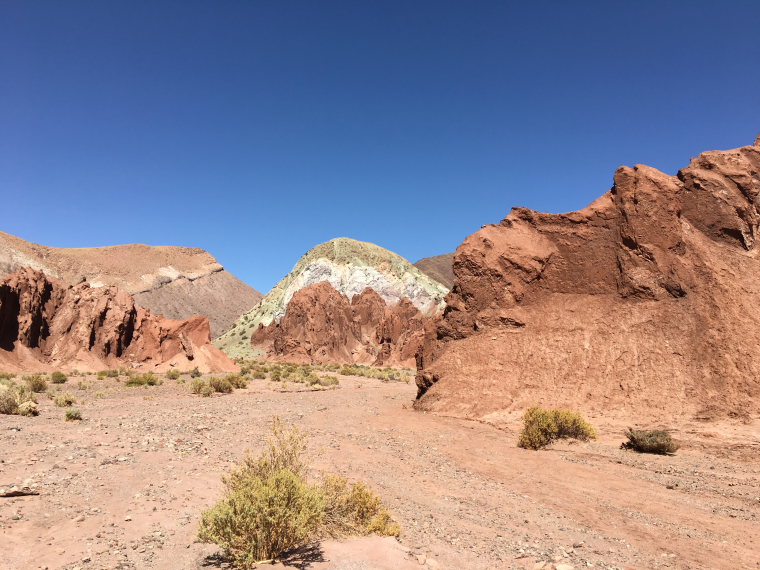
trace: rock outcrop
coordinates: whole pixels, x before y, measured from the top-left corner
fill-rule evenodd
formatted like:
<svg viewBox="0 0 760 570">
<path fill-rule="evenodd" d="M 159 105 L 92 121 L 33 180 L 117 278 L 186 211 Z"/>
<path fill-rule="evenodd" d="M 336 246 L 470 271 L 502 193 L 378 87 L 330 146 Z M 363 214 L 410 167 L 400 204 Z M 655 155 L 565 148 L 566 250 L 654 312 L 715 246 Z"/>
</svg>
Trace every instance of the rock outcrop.
<svg viewBox="0 0 760 570">
<path fill-rule="evenodd" d="M 0 231 L 0 278 L 24 267 L 33 267 L 73 285 L 85 281 L 93 287 L 113 286 L 132 295 L 140 306 L 175 319 L 184 319 L 194 315 L 203 315 L 209 318 L 213 334 L 218 334 L 230 327 L 239 315 L 252 307 L 262 298 L 261 294 L 229 273 L 206 251 L 195 248 L 168 246 L 128 245 L 87 248 L 54 248 L 32 243 Z"/>
<path fill-rule="evenodd" d="M 215 344 L 232 357 L 260 357 L 261 352 L 253 349 L 250 339 L 260 325 L 266 326 L 273 322 L 277 323 L 285 314 L 291 300 L 298 291 L 320 282 L 327 282 L 338 292 L 350 300 L 368 288 L 374 290 L 387 304 L 394 305 L 407 298 L 424 316 L 438 316 L 444 307 L 443 297 L 449 292 L 447 288 L 423 273 L 402 257 L 377 245 L 345 238 L 338 238 L 317 246 L 302 257 L 291 272 L 287 275 L 250 311 L 242 315 L 232 328 L 215 340 Z"/>
<path fill-rule="evenodd" d="M 421 259 L 413 264 L 425 274 L 449 289 L 453 288 L 454 278 L 453 265 L 454 253 L 448 253 Z"/>
<path fill-rule="evenodd" d="M 298 290 L 289 302 L 285 315 L 277 322 L 259 326 L 251 340 L 253 348 L 269 359 L 317 364 L 334 363 L 341 364 L 354 363 L 381 366 L 412 367 L 426 332 L 433 333 L 434 319 L 425 316 L 407 298 L 391 306 L 374 290 L 369 287 L 350 299 L 327 282 L 319 282 Z"/>
<path fill-rule="evenodd" d="M 585 209 L 563 214 L 547 214 L 516 207 L 500 224 L 487 226 L 469 237 L 458 247 L 454 261 L 455 283 L 436 334 L 428 337 L 418 356 L 418 408 L 467 417 L 490 418 L 535 404 L 668 418 L 662 414 L 745 415 L 760 410 L 760 352 L 756 338 L 760 332 L 760 263 L 757 239 L 760 216 L 760 146 L 702 153 L 674 177 L 646 166 L 622 167 L 615 173 L 613 188 Z"/>
<path fill-rule="evenodd" d="M 137 306 L 132 296 L 113 287 L 94 288 L 85 283 L 72 286 L 32 268 L 23 268 L 0 280 L 0 369 L 11 371 L 33 371 L 58 369 L 92 371 L 123 366 L 134 369 L 162 371 L 174 367 L 184 371 L 196 367 L 205 372 L 233 371 L 237 366 L 220 351 L 211 345 L 208 319 L 199 315 L 183 321 L 168 319 Z"/>
</svg>

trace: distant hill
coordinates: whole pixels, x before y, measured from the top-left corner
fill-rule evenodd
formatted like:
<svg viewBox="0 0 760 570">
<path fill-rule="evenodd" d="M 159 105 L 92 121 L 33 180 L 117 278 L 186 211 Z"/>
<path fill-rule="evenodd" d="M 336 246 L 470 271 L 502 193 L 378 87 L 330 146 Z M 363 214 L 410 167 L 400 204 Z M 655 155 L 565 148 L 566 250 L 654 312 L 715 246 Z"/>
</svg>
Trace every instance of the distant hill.
<svg viewBox="0 0 760 570">
<path fill-rule="evenodd" d="M 278 322 L 285 315 L 288 304 L 296 292 L 313 284 L 326 281 L 340 294 L 345 296 L 350 300 L 368 288 L 374 290 L 386 304 L 393 305 L 406 298 L 425 316 L 440 314 L 444 305 L 443 298 L 448 292 L 447 287 L 425 274 L 401 256 L 374 244 L 346 238 L 338 238 L 314 247 L 299 260 L 291 272 L 287 275 L 252 309 L 240 317 L 231 329 L 216 339 L 215 344 L 233 357 L 261 356 L 251 345 L 251 336 L 260 324 L 266 326 L 273 322 Z"/>
<path fill-rule="evenodd" d="M 414 266 L 427 275 L 450 289 L 453 287 L 454 279 L 453 266 L 454 252 L 442 254 L 437 256 L 424 258 L 414 263 Z"/>
<path fill-rule="evenodd" d="M 72 285 L 84 281 L 93 287 L 114 286 L 132 295 L 138 305 L 173 319 L 184 319 L 194 315 L 207 316 L 210 322 L 212 335 L 216 335 L 228 328 L 241 313 L 251 308 L 262 298 L 261 294 L 225 270 L 212 255 L 202 249 L 171 246 L 123 245 L 88 248 L 57 248 L 36 244 L 0 231 L 0 278 L 24 267 L 32 267 Z"/>
</svg>

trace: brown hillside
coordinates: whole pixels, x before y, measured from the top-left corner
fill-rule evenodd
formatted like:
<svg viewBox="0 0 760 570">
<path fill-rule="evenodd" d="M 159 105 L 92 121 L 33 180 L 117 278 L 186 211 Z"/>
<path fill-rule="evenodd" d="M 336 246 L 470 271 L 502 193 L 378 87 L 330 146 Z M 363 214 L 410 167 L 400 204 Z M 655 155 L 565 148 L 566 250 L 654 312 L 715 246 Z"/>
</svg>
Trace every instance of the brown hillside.
<svg viewBox="0 0 760 570">
<path fill-rule="evenodd" d="M 413 264 L 418 269 L 433 279 L 444 285 L 449 289 L 453 288 L 454 278 L 453 265 L 454 253 L 447 253 L 440 255 L 421 259 Z"/>
<path fill-rule="evenodd" d="M 743 415 L 760 410 L 760 354 L 756 338 L 760 330 L 760 265 L 757 242 L 760 193 L 760 143 L 740 149 L 704 152 L 673 177 L 646 166 L 622 167 L 615 174 L 613 188 L 585 209 L 564 214 L 544 214 L 517 207 L 500 224 L 487 226 L 469 237 L 458 247 L 454 262 L 455 284 L 436 338 L 429 337 L 419 356 L 417 408 L 479 418 L 536 404 L 649 415 L 664 413 L 710 415 L 720 414 Z"/>
<path fill-rule="evenodd" d="M 24 268 L 0 280 L 0 368 L 7 371 L 34 371 L 57 369 L 92 371 L 125 366 L 132 369 L 163 370 L 176 366 L 179 370 L 189 370 L 196 367 L 205 372 L 230 371 L 238 369 L 234 363 L 211 344 L 208 320 L 204 317 L 196 316 L 184 321 L 177 321 L 154 315 L 137 305 L 130 295 L 113 287 L 92 288 L 86 283 L 71 286 L 31 268 Z"/>
<path fill-rule="evenodd" d="M 127 245 L 87 248 L 55 248 L 32 243 L 0 231 L 0 277 L 26 266 L 41 270 L 70 284 L 86 281 L 94 287 L 113 286 L 133 295 L 138 304 L 158 313 L 174 319 L 183 319 L 195 315 L 208 316 L 214 334 L 220 333 L 230 326 L 238 316 L 255 305 L 263 296 L 229 273 L 206 251 L 195 248 L 168 246 Z"/>
</svg>

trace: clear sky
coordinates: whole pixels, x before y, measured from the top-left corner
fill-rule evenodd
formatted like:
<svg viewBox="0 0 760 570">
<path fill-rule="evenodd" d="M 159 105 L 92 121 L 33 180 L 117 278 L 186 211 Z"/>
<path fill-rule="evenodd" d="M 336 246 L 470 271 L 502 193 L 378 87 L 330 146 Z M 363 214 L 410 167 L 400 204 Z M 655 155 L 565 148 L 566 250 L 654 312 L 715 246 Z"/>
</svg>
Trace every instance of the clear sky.
<svg viewBox="0 0 760 570">
<path fill-rule="evenodd" d="M 374 242 L 413 260 L 449 251 L 483 224 L 497 222 L 515 205 L 553 212 L 580 209 L 610 187 L 614 170 L 621 164 L 647 163 L 672 174 L 702 150 L 750 145 L 760 130 L 760 1 L 577 1 L 257 0 L 0 0 L 0 229 L 38 243 L 66 247 L 138 243 L 197 246 L 209 250 L 229 270 L 264 293 L 313 245 L 341 235 Z"/>
</svg>

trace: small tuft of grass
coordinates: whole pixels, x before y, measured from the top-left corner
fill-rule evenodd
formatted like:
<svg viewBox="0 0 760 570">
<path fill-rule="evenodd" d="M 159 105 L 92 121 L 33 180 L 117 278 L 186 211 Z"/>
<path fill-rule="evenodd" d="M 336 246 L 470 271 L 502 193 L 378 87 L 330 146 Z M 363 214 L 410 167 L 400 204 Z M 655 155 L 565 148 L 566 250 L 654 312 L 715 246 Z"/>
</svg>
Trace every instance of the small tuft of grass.
<svg viewBox="0 0 760 570">
<path fill-rule="evenodd" d="M 65 411 L 65 421 L 80 421 L 83 419 L 80 410 L 75 408 L 70 408 Z"/>
<path fill-rule="evenodd" d="M 629 449 L 642 453 L 663 454 L 674 454 L 681 446 L 673 440 L 669 432 L 665 430 L 636 430 L 629 428 L 626 434 L 628 441 L 622 444 L 620 448 Z"/>
<path fill-rule="evenodd" d="M 569 410 L 554 409 L 549 410 L 536 406 L 527 409 L 523 417 L 524 425 L 518 441 L 518 446 L 523 448 L 537 450 L 545 447 L 557 439 L 570 438 L 585 441 L 597 438 L 595 430 L 579 413 Z"/>
</svg>

